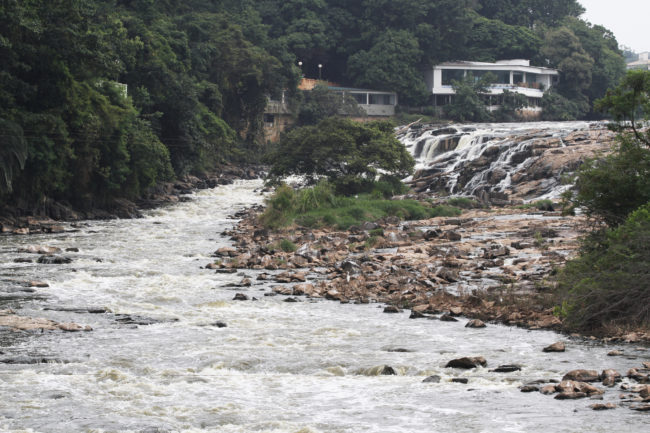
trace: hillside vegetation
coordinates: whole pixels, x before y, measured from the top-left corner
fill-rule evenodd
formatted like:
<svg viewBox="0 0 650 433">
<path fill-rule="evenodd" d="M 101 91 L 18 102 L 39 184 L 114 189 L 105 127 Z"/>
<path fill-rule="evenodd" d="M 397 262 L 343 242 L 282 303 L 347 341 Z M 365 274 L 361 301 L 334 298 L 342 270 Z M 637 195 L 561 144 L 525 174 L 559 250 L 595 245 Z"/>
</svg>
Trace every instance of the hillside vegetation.
<svg viewBox="0 0 650 433">
<path fill-rule="evenodd" d="M 530 58 L 534 64 L 562 68 L 561 85 L 550 104 L 561 118 L 587 115 L 592 100 L 617 83 L 623 71 L 623 58 L 610 31 L 578 20 L 582 7 L 574 0 L 406 0 L 398 2 L 387 0 L 185 0 L 5 0 L 0 6 L 0 203 L 33 210 L 46 199 L 65 201 L 77 207 L 103 206 L 118 197 L 137 198 L 150 186 L 183 174 L 208 172 L 223 162 L 260 158 L 266 151 L 261 139 L 263 112 L 268 96 L 277 96 L 285 88 L 294 104 L 301 102 L 296 87 L 301 73 L 316 78 L 321 63 L 323 77 L 346 85 L 397 91 L 404 105 L 429 105 L 421 71 L 438 62 L 457 59 L 490 61 L 505 58 Z"/>
</svg>

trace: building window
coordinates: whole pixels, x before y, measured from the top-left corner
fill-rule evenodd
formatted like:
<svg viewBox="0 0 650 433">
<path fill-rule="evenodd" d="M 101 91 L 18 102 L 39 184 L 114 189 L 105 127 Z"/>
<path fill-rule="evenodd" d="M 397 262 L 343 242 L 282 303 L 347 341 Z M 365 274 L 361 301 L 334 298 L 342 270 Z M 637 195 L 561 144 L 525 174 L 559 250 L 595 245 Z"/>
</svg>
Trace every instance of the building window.
<svg viewBox="0 0 650 433">
<path fill-rule="evenodd" d="M 271 127 L 274 124 L 275 116 L 272 114 L 265 113 L 263 117 L 264 123 L 266 124 L 270 124 Z"/>
<path fill-rule="evenodd" d="M 524 74 L 520 72 L 514 72 L 513 75 L 513 84 L 520 85 L 518 84 L 524 83 Z"/>
<path fill-rule="evenodd" d="M 452 81 L 462 81 L 465 71 L 456 69 L 442 69 L 442 85 L 452 85 Z"/>
<path fill-rule="evenodd" d="M 376 105 L 394 105 L 394 96 L 389 94 L 369 94 L 369 104 Z"/>
</svg>

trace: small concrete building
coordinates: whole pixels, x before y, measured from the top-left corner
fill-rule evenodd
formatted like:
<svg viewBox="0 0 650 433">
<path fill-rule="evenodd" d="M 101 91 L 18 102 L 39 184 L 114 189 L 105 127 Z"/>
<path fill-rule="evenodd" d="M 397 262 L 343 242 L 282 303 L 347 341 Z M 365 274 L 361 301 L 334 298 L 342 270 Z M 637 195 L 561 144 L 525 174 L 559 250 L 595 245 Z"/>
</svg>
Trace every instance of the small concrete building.
<svg viewBox="0 0 650 433">
<path fill-rule="evenodd" d="M 395 108 L 398 102 L 398 98 L 396 92 L 391 92 L 363 89 L 343 87 L 331 82 L 313 79 L 303 78 L 297 89 L 304 91 L 312 91 L 316 85 L 325 85 L 331 91 L 335 93 L 354 98 L 359 106 L 363 109 L 365 116 L 361 118 L 355 118 L 355 120 L 362 121 L 375 118 L 390 117 L 395 115 Z M 285 96 L 285 91 L 281 96 L 280 100 L 268 100 L 264 113 L 264 137 L 266 141 L 276 142 L 280 137 L 280 133 L 293 123 L 292 113 L 289 109 Z"/>
<path fill-rule="evenodd" d="M 452 86 L 452 82 L 461 80 L 465 77 L 471 75 L 477 80 L 489 73 L 496 77 L 496 81 L 488 87 L 487 104 L 490 110 L 496 110 L 501 104 L 503 94 L 505 90 L 522 94 L 528 98 L 528 106 L 525 110 L 527 117 L 533 117 L 541 112 L 541 101 L 543 94 L 556 84 L 559 79 L 559 71 L 550 68 L 531 66 L 529 60 L 516 59 L 498 61 L 494 63 L 463 61 L 447 62 L 434 66 L 431 71 L 426 73 L 425 81 L 433 96 L 433 105 L 439 107 L 449 104 L 455 93 Z"/>
</svg>

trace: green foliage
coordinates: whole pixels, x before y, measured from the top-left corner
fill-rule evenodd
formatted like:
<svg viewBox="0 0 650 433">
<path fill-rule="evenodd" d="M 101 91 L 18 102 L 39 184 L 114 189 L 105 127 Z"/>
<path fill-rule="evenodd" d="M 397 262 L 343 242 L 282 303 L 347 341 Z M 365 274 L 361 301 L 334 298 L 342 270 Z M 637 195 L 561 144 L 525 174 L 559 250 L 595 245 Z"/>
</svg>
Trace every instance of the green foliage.
<svg viewBox="0 0 650 433">
<path fill-rule="evenodd" d="M 396 216 L 402 219 L 416 220 L 441 216 L 455 216 L 461 213 L 460 209 L 450 206 L 443 206 L 431 207 L 413 200 L 390 200 L 379 198 L 372 194 L 366 194 L 355 197 L 338 196 L 333 194 L 333 185 L 322 182 L 313 187 L 301 190 L 297 192 L 285 185 L 278 187 L 273 195 L 267 202 L 267 208 L 260 218 L 260 222 L 268 228 L 275 229 L 288 226 L 294 223 L 307 227 L 317 227 L 326 226 L 346 229 L 353 225 L 358 225 L 365 221 L 373 221 L 388 216 Z M 380 229 L 371 233 L 372 236 L 381 236 L 384 232 Z"/>
<path fill-rule="evenodd" d="M 473 199 L 466 197 L 455 197 L 447 200 L 447 204 L 450 206 L 457 207 L 463 209 L 474 209 L 484 207 L 480 203 Z"/>
<path fill-rule="evenodd" d="M 583 21 L 573 18 L 568 18 L 563 21 L 561 26 L 551 29 L 544 30 L 544 43 L 541 50 L 542 58 L 550 60 L 550 65 L 559 69 L 561 73 L 560 80 L 556 90 L 569 101 L 559 101 L 563 107 L 555 110 L 562 118 L 551 117 L 549 113 L 545 113 L 545 117 L 561 120 L 568 118 L 582 117 L 590 112 L 592 103 L 598 98 L 602 97 L 608 89 L 618 84 L 625 72 L 625 64 L 614 35 L 608 30 L 601 26 L 593 26 Z M 594 117 L 594 112 L 589 114 Z"/>
<path fill-rule="evenodd" d="M 495 120 L 502 122 L 513 122 L 519 120 L 519 111 L 528 105 L 528 100 L 526 96 L 520 93 L 504 90 L 502 95 L 503 101 L 500 107 L 494 114 Z"/>
<path fill-rule="evenodd" d="M 367 114 L 358 104 L 355 99 L 348 95 L 342 96 L 341 94 L 331 91 L 327 86 L 321 85 L 316 85 L 313 90 L 304 92 L 303 99 L 298 109 L 297 122 L 297 126 L 315 125 L 326 118 L 341 115 L 356 117 L 363 117 Z"/>
<path fill-rule="evenodd" d="M 0 147 L 0 192 L 11 192 L 12 188 L 12 182 L 15 172 L 24 168 L 24 165 L 27 158 L 27 143 L 24 137 L 22 129 L 15 123 L 0 118 L 0 139 L 2 143 Z"/>
<path fill-rule="evenodd" d="M 425 101 L 427 94 L 421 71 L 416 67 L 421 63 L 422 53 L 417 38 L 406 30 L 393 31 L 389 30 L 380 34 L 370 50 L 362 50 L 351 56 L 348 61 L 348 75 L 355 85 L 366 88 L 394 90 L 407 102 L 417 104 Z"/>
<path fill-rule="evenodd" d="M 644 126 L 642 122 L 650 118 L 650 72 L 637 70 L 628 71 L 628 72 L 618 87 L 612 90 L 608 91 L 604 98 L 597 101 L 596 109 L 607 112 L 612 115 L 617 123 L 612 125 L 613 129 L 620 132 L 631 131 L 636 140 L 650 147 L 650 130 L 646 128 L 645 133 L 641 130 Z"/>
<path fill-rule="evenodd" d="M 623 138 L 617 149 L 611 154 L 603 158 L 588 161 L 579 169 L 575 187 L 575 193 L 572 200 L 574 205 L 582 207 L 587 215 L 604 222 L 611 227 L 622 223 L 631 212 L 650 200 L 650 149 L 628 136 Z"/>
<path fill-rule="evenodd" d="M 278 245 L 280 250 L 287 253 L 296 252 L 297 248 L 296 244 L 291 241 L 287 239 L 282 239 L 279 243 Z"/>
<path fill-rule="evenodd" d="M 650 326 L 650 280 L 647 276 L 650 272 L 650 203 L 647 203 L 631 214 L 619 227 L 595 233 L 585 240 L 579 257 L 567 263 L 559 278 L 558 291 L 562 301 L 561 313 L 566 316 L 565 323 L 570 329 L 588 331 L 597 330 L 610 326 L 623 328 L 627 326 L 644 327 Z"/>
<path fill-rule="evenodd" d="M 320 177 L 325 177 L 336 186 L 337 192 L 346 194 L 355 193 L 354 185 L 374 181 L 380 169 L 392 177 L 404 178 L 413 170 L 414 160 L 394 135 L 392 125 L 387 122 L 373 122 L 362 124 L 346 119 L 329 118 L 322 121 L 317 126 L 308 126 L 295 129 L 284 136 L 280 144 L 268 160 L 273 164 L 269 173 L 269 177 L 276 180 L 289 175 L 304 175 L 313 180 Z"/>
<path fill-rule="evenodd" d="M 455 94 L 453 102 L 445 107 L 445 112 L 448 117 L 454 120 L 461 122 L 471 121 L 474 122 L 486 122 L 493 118 L 481 96 L 488 92 L 487 88 L 494 78 L 491 74 L 487 74 L 479 79 L 475 79 L 471 74 L 459 81 L 453 81 L 452 84 Z"/>
</svg>

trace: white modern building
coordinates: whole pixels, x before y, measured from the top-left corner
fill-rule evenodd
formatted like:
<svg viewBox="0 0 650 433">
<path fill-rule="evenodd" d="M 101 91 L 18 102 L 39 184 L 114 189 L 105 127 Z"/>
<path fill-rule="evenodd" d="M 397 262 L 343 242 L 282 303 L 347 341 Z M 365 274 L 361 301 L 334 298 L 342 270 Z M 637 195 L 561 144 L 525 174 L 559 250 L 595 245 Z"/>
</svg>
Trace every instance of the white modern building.
<svg viewBox="0 0 650 433">
<path fill-rule="evenodd" d="M 558 82 L 559 74 L 557 70 L 543 67 L 531 66 L 529 60 L 516 59 L 498 61 L 494 63 L 462 61 L 447 62 L 434 66 L 431 71 L 426 73 L 425 80 L 433 95 L 434 106 L 444 106 L 451 102 L 455 92 L 452 86 L 453 81 L 459 81 L 470 75 L 477 81 L 486 74 L 491 73 L 496 79 L 488 88 L 488 92 L 485 96 L 489 109 L 496 110 L 501 103 L 501 99 L 505 90 L 522 94 L 528 97 L 528 111 L 541 111 L 540 104 L 543 94 Z"/>
<path fill-rule="evenodd" d="M 629 63 L 627 63 L 627 70 L 641 70 L 650 71 L 650 58 L 649 60 L 650 52 L 644 52 L 639 54 L 637 60 Z"/>
</svg>

